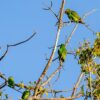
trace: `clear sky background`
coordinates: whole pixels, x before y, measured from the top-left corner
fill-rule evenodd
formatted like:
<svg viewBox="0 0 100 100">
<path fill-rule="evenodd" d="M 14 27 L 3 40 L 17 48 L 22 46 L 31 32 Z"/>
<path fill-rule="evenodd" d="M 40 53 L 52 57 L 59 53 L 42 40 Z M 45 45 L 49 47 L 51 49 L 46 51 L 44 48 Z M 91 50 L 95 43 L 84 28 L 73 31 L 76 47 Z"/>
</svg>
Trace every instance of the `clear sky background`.
<svg viewBox="0 0 100 100">
<path fill-rule="evenodd" d="M 10 48 L 8 53 L 4 59 L 0 62 L 0 72 L 4 73 L 7 77 L 12 76 L 14 77 L 16 82 L 24 81 L 25 85 L 26 84 L 30 81 L 36 81 L 40 75 L 45 66 L 47 62 L 45 59 L 50 56 L 52 50 L 48 49 L 48 47 L 52 47 L 55 41 L 55 39 L 57 28 L 55 25 L 56 21 L 57 22 L 56 18 L 52 15 L 52 13 L 48 11 L 45 11 L 41 8 L 43 8 L 50 4 L 50 0 L 0 0 L 0 44 L 1 48 L 0 53 L 0 57 L 5 52 L 7 43 L 8 44 L 12 44 L 24 40 L 31 35 L 32 35 L 33 32 L 37 32 L 36 36 L 32 39 L 26 43 L 15 47 Z M 98 0 L 67 0 L 66 4 L 65 5 L 65 9 L 68 8 L 72 9 L 78 12 L 81 17 L 84 13 L 89 11 L 94 8 L 98 10 L 93 14 L 89 16 L 85 19 L 85 21 L 92 29 L 96 31 L 100 31 L 100 1 Z M 80 66 L 78 65 L 76 60 L 74 60 L 74 57 L 68 55 L 65 63 L 64 64 L 64 70 L 62 69 L 60 76 L 60 78 L 57 83 L 52 87 L 55 89 L 61 90 L 59 89 L 69 90 L 73 85 L 75 83 L 78 76 L 80 72 Z M 79 46 L 79 42 L 81 42 L 85 39 L 87 39 L 92 42 L 95 37 L 90 31 L 86 29 L 87 28 L 79 24 L 79 26 L 71 40 L 67 48 L 69 50 L 67 51 L 73 50 Z M 65 26 L 62 30 L 60 36 L 59 44 L 64 43 L 66 39 L 71 32 L 74 26 L 74 24 L 71 25 L 67 27 Z M 2 90 L 9 89 L 4 93 L 9 93 L 9 96 L 13 98 L 13 100 L 18 100 L 18 99 L 21 95 L 21 94 L 9 88 L 10 89 L 6 88 Z M 61 2 L 61 0 L 52 0 L 53 2 L 53 8 L 56 13 L 58 13 Z M 59 63 L 58 59 L 57 61 L 53 63 L 48 73 L 49 74 L 53 72 L 57 67 Z M 64 15 L 64 21 L 68 20 L 68 19 L 66 15 Z M 57 56 L 57 52 L 55 56 L 56 58 Z M 83 99 L 79 99 L 77 100 L 81 100 Z"/>
</svg>

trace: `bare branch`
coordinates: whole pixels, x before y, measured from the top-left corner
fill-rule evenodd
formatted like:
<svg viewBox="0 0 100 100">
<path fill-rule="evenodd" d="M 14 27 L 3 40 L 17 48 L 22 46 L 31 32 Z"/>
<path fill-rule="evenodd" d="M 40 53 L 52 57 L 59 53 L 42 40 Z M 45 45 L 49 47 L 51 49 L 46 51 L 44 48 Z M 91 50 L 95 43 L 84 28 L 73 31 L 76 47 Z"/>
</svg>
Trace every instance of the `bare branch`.
<svg viewBox="0 0 100 100">
<path fill-rule="evenodd" d="M 0 77 L 5 81 L 4 83 L 0 85 L 0 89 L 1 89 L 7 85 L 7 79 L 2 75 L 4 74 L 0 73 Z"/>
<path fill-rule="evenodd" d="M 45 86 L 56 74 L 62 67 L 62 65 L 61 65 L 55 70 L 56 71 L 52 73 L 45 82 L 43 82 L 41 86 Z"/>
<path fill-rule="evenodd" d="M 52 92 L 56 93 L 67 92 L 72 91 L 72 89 L 68 90 L 48 90 L 48 93 L 52 93 Z"/>
<path fill-rule="evenodd" d="M 17 46 L 26 42 L 33 38 L 35 36 L 36 32 L 34 33 L 33 33 L 30 37 L 25 40 L 15 44 L 9 45 L 8 46 L 8 47 L 12 47 Z"/>
<path fill-rule="evenodd" d="M 97 11 L 97 9 L 93 9 L 89 11 L 84 14 L 82 19 L 84 19 L 88 16 Z"/>
<path fill-rule="evenodd" d="M 58 21 L 59 19 L 59 18 L 57 14 L 52 10 L 52 6 L 53 4 L 51 0 L 51 4 L 49 8 L 47 5 L 47 8 L 43 8 L 43 10 L 48 10 L 52 12 L 53 14 L 57 19 Z"/>
<path fill-rule="evenodd" d="M 0 57 L 0 61 L 5 57 L 8 51 L 8 45 L 7 48 L 4 54 Z"/>
<path fill-rule="evenodd" d="M 24 43 L 28 41 L 34 37 L 36 33 L 37 32 L 33 33 L 30 37 L 23 41 L 19 42 L 15 44 L 9 45 L 8 43 L 7 48 L 4 54 L 0 57 L 0 61 L 5 57 L 8 52 L 8 51 L 10 47 L 14 47 Z"/>
<path fill-rule="evenodd" d="M 55 45 L 54 43 L 54 48 L 51 55 L 49 60 L 46 65 L 46 66 L 43 71 L 39 78 L 37 83 L 36 86 L 34 93 L 34 97 L 35 95 L 36 97 L 37 93 L 40 83 L 44 77 L 51 64 L 53 58 L 56 51 L 57 46 L 59 38 L 60 33 L 62 26 L 62 20 L 63 12 L 64 8 L 65 0 L 62 0 L 61 8 L 60 9 L 59 22 L 58 28 L 56 36 Z"/>
<path fill-rule="evenodd" d="M 93 9 L 88 12 L 84 14 L 82 19 L 84 19 L 88 16 L 97 11 L 97 9 Z M 92 34 L 96 34 L 96 32 L 94 30 L 89 27 L 89 25 L 85 24 L 84 25 L 85 27 L 92 32 L 94 33 Z"/>
<path fill-rule="evenodd" d="M 74 28 L 68 38 L 65 43 L 66 48 L 71 39 L 76 30 L 78 26 L 78 24 L 76 24 Z"/>
<path fill-rule="evenodd" d="M 42 98 L 44 99 L 35 97 L 30 97 L 26 100 L 72 100 L 80 97 L 84 94 L 79 94 L 73 97 L 63 98 Z"/>
<path fill-rule="evenodd" d="M 71 94 L 72 98 L 75 94 L 77 89 L 78 88 L 81 81 L 84 75 L 84 73 L 81 73 L 79 76 L 79 77 L 73 89 L 72 96 Z"/>
</svg>

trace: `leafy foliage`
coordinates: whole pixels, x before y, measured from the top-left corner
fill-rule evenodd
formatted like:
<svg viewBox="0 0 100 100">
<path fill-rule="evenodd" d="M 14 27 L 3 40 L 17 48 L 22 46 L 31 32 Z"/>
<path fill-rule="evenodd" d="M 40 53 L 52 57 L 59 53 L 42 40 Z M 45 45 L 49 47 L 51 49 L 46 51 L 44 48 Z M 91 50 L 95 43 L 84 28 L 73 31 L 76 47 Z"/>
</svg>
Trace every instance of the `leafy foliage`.
<svg viewBox="0 0 100 100">
<path fill-rule="evenodd" d="M 87 88 L 85 92 L 85 98 L 90 98 L 91 96 L 92 95 L 94 99 L 94 100 L 98 100 L 100 97 L 100 77 L 99 79 L 100 75 L 100 64 L 97 64 L 95 60 L 93 59 L 99 57 L 100 57 L 99 55 L 100 53 L 100 48 L 99 50 L 100 42 L 99 44 L 100 40 L 100 37 L 97 37 L 94 42 L 93 48 L 91 45 L 90 47 L 90 43 L 86 41 L 82 44 L 82 46 L 77 49 L 76 54 L 78 57 L 79 55 L 79 59 L 78 63 L 81 64 L 81 70 L 84 74 L 85 72 L 85 79 L 87 83 Z"/>
<path fill-rule="evenodd" d="M 100 57 L 100 37 L 98 36 L 99 37 L 95 40 L 93 50 L 93 55 L 99 57 Z"/>
</svg>

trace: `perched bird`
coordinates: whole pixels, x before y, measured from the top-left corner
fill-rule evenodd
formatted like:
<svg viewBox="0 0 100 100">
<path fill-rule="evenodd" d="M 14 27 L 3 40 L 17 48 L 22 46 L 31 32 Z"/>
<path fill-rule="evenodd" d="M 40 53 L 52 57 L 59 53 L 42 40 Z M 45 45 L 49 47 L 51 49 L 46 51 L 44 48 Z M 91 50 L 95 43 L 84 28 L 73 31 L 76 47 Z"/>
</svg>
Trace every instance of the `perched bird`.
<svg viewBox="0 0 100 100">
<path fill-rule="evenodd" d="M 30 91 L 26 90 L 25 90 L 22 95 L 22 100 L 26 100 L 30 95 Z"/>
<path fill-rule="evenodd" d="M 82 20 L 80 16 L 79 16 L 77 12 L 70 9 L 66 9 L 65 11 L 65 15 L 66 13 L 71 22 L 79 23 L 84 24 L 85 24 Z"/>
<path fill-rule="evenodd" d="M 10 87 L 14 87 L 15 81 L 14 83 L 14 79 L 11 75 L 8 79 L 8 86 Z"/>
<path fill-rule="evenodd" d="M 58 50 L 59 60 L 63 62 L 64 62 L 67 54 L 67 50 L 66 49 L 65 44 L 61 44 L 59 49 Z"/>
</svg>

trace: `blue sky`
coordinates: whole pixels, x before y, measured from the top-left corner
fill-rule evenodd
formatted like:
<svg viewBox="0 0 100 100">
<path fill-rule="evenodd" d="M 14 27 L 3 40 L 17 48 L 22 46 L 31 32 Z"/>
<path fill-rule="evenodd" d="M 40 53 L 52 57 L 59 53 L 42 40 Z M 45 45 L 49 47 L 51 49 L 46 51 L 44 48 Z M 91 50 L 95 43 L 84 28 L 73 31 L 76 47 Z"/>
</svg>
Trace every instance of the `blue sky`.
<svg viewBox="0 0 100 100">
<path fill-rule="evenodd" d="M 16 82 L 20 82 L 22 79 L 26 84 L 30 81 L 36 81 L 40 75 L 47 61 L 45 60 L 46 56 L 49 57 L 51 53 L 52 50 L 48 49 L 48 47 L 52 47 L 55 41 L 56 32 L 57 27 L 55 27 L 56 19 L 52 14 L 52 13 L 48 11 L 44 11 L 42 8 L 46 7 L 45 6 L 50 4 L 50 1 L 44 0 L 0 0 L 0 44 L 1 48 L 0 52 L 0 56 L 5 52 L 7 43 L 8 44 L 12 44 L 23 40 L 30 36 L 33 32 L 37 32 L 37 35 L 32 39 L 28 42 L 19 46 L 10 48 L 9 52 L 8 53 L 4 59 L 0 62 L 0 72 L 5 73 L 7 77 L 12 76 L 14 76 Z M 65 5 L 65 9 L 68 8 L 72 9 L 76 11 L 82 16 L 84 13 L 89 11 L 94 8 L 98 10 L 93 14 L 89 16 L 85 19 L 85 21 L 90 27 L 96 31 L 100 31 L 99 22 L 100 24 L 100 1 L 98 0 L 93 1 L 89 0 L 67 0 L 66 4 Z M 78 65 L 76 60 L 74 60 L 74 57 L 68 55 L 65 63 L 64 64 L 64 70 L 61 71 L 60 79 L 57 81 L 59 82 L 54 85 L 54 89 L 70 89 L 76 81 L 75 81 L 80 72 L 80 66 Z M 73 50 L 79 46 L 79 42 L 83 42 L 83 39 L 87 39 L 93 42 L 94 37 L 92 33 L 83 26 L 79 24 L 79 26 L 71 40 L 67 48 L 69 50 Z M 64 27 L 61 32 L 60 37 L 59 44 L 64 43 L 66 39 L 71 32 L 73 28 L 74 24 L 67 27 Z M 13 90 L 9 89 L 5 92 L 9 92 L 10 96 L 14 99 L 12 100 L 18 100 L 18 98 L 22 95 Z M 56 13 L 58 13 L 61 2 L 61 0 L 57 1 L 58 0 L 52 0 L 53 2 L 53 8 Z M 49 71 L 48 72 L 49 74 L 54 71 L 59 63 L 57 60 L 51 67 Z M 68 20 L 67 16 L 65 14 L 64 16 L 64 20 Z M 57 54 L 54 56 L 57 57 Z"/>
</svg>

